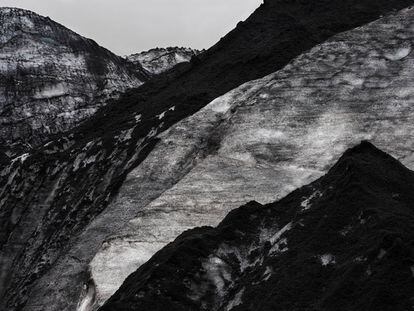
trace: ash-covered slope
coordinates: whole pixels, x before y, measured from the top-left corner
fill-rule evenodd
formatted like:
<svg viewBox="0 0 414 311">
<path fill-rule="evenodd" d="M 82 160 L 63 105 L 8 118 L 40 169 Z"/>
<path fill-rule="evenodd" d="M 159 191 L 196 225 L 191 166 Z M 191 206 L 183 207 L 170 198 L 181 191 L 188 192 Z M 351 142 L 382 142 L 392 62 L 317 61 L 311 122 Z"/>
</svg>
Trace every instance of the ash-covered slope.
<svg viewBox="0 0 414 311">
<path fill-rule="evenodd" d="M 0 213 L 0 244 L 1 252 L 0 301 L 6 310 L 51 310 L 75 310 L 77 306 L 98 306 L 112 294 L 127 276 L 159 249 L 186 229 L 202 224 L 216 224 L 231 208 L 239 206 L 251 195 L 251 183 L 234 196 L 228 194 L 236 193 L 213 188 L 233 179 L 233 186 L 242 188 L 244 182 L 250 179 L 213 166 L 207 168 L 218 174 L 198 175 L 202 183 L 195 183 L 196 189 L 186 186 L 183 193 L 205 194 L 196 190 L 211 177 L 212 181 L 203 189 L 222 198 L 230 198 L 225 205 L 221 198 L 211 210 L 191 199 L 171 210 L 168 196 L 165 209 L 156 199 L 180 181 L 186 185 L 186 176 L 199 163 L 204 163 L 221 145 L 221 136 L 214 131 L 226 117 L 227 105 L 215 102 L 191 120 L 196 120 L 205 113 L 206 119 L 196 124 L 193 131 L 187 131 L 185 119 L 183 127 L 175 127 L 172 132 L 182 137 L 163 140 L 157 148 L 152 150 L 159 140 L 157 135 L 178 121 L 190 116 L 213 99 L 245 81 L 279 69 L 297 55 L 333 34 L 363 24 L 391 11 L 412 3 L 412 1 L 345 0 L 329 1 L 274 1 L 267 1 L 254 14 L 211 49 L 188 63 L 180 64 L 167 73 L 126 94 L 118 101 L 102 109 L 85 123 L 51 143 L 36 151 L 15 160 L 1 172 Z M 291 178 L 266 189 L 269 178 L 265 175 L 265 185 L 259 193 L 269 199 L 280 193 L 298 184 L 295 169 Z M 316 124 L 321 107 L 312 119 L 297 119 L 297 128 L 307 129 L 303 124 Z M 281 116 L 277 107 L 272 113 L 264 106 L 256 111 L 264 117 Z M 260 138 L 257 149 L 271 145 L 272 132 L 267 139 Z M 112 260 L 119 253 L 119 245 L 126 261 Z M 261 169 L 272 178 L 278 169 Z M 403 33 L 410 33 L 406 21 L 401 26 Z M 260 101 L 244 101 L 250 109 Z M 395 34 L 391 30 L 383 32 L 392 38 Z M 231 159 L 236 166 L 245 162 Z M 254 166 L 251 176 L 259 176 Z M 194 139 L 195 143 L 186 144 L 188 139 Z M 275 150 L 283 150 L 284 146 L 276 146 Z M 384 81 L 394 76 L 384 75 Z M 315 150 L 320 154 L 321 143 Z M 142 163 L 150 152 L 151 158 Z M 267 103 L 265 95 L 260 103 Z M 235 97 L 242 88 L 232 93 Z M 118 192 L 118 200 L 112 200 Z M 319 175 L 320 170 L 312 169 Z M 212 197 L 206 196 L 208 203 Z"/>
<path fill-rule="evenodd" d="M 51 134 L 59 133 L 72 128 L 95 113 L 109 98 L 113 98 L 129 88 L 137 87 L 147 80 L 148 74 L 139 66 L 135 66 L 98 45 L 91 40 L 82 37 L 50 19 L 26 10 L 13 8 L 0 8 L 0 139 L 1 151 L 14 155 L 37 146 L 47 141 Z"/>
<path fill-rule="evenodd" d="M 367 141 L 346 152 L 326 176 L 290 194 L 278 202 L 266 205 L 253 202 L 233 211 L 215 228 L 204 227 L 188 231 L 160 251 L 148 262 L 131 275 L 113 297 L 99 310 L 104 311 L 152 310 L 193 311 L 291 310 L 327 310 L 403 311 L 413 309 L 414 272 L 414 173 L 403 166 L 397 160 L 377 149 Z"/>
<path fill-rule="evenodd" d="M 169 47 L 167 48 L 156 48 L 146 51 L 128 56 L 127 59 L 135 64 L 140 65 L 148 72 L 155 75 L 162 73 L 169 70 L 178 64 L 185 62 L 189 62 L 193 56 L 198 55 L 201 51 L 189 48 L 179 47 Z"/>
<path fill-rule="evenodd" d="M 107 296 L 131 270 L 148 260 L 151 254 L 185 230 L 196 226 L 215 225 L 232 209 L 254 200 L 263 204 L 275 201 L 293 190 L 321 176 L 346 149 L 364 139 L 368 139 L 395 156 L 410 168 L 414 168 L 414 110 L 412 106 L 414 75 L 413 67 L 414 55 L 410 50 L 414 43 L 414 9 L 408 9 L 365 26 L 339 35 L 304 54 L 276 73 L 244 85 L 217 99 L 195 114 L 173 126 L 159 136 L 161 140 L 145 160 L 129 174 L 117 197 L 110 205 L 100 219 L 108 218 L 104 223 L 140 206 L 139 212 L 119 231 L 108 239 L 90 264 L 91 277 L 94 281 L 98 297 Z M 170 186 L 172 178 L 180 178 L 167 190 L 160 194 L 160 185 Z M 147 199 L 151 192 L 158 197 L 148 204 Z M 102 224 L 90 226 L 96 231 Z"/>
</svg>

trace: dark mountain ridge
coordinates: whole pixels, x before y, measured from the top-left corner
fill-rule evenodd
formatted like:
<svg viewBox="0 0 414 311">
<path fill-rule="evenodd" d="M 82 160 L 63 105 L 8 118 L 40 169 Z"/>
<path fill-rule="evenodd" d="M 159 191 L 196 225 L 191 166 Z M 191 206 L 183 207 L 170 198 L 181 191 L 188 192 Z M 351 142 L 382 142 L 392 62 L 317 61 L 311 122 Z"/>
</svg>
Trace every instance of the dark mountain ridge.
<svg viewBox="0 0 414 311">
<path fill-rule="evenodd" d="M 414 173 L 403 166 L 397 160 L 377 149 L 367 141 L 348 150 L 324 177 L 292 193 L 278 202 L 266 205 L 253 202 L 233 211 L 215 228 L 206 227 L 187 231 L 159 252 L 149 261 L 128 278 L 120 289 L 100 311 L 153 310 L 264 310 L 409 310 L 413 307 L 414 273 Z"/>
<path fill-rule="evenodd" d="M 390 12 L 394 12 L 413 4 L 411 0 L 377 1 L 366 0 L 362 1 L 349 0 L 343 1 L 333 1 L 323 0 L 313 1 L 267 0 L 245 21 L 239 23 L 236 28 L 224 37 L 215 45 L 201 54 L 194 57 L 190 63 L 179 64 L 175 69 L 147 83 L 137 90 L 131 90 L 115 105 L 107 106 L 94 118 L 77 131 L 92 133 L 99 131 L 99 136 L 111 129 L 116 130 L 131 121 L 131 115 L 152 109 L 161 114 L 167 107 L 176 106 L 173 123 L 193 113 L 213 100 L 247 81 L 253 80 L 274 72 L 288 64 L 292 59 L 336 34 L 360 26 L 376 19 Z"/>
</svg>

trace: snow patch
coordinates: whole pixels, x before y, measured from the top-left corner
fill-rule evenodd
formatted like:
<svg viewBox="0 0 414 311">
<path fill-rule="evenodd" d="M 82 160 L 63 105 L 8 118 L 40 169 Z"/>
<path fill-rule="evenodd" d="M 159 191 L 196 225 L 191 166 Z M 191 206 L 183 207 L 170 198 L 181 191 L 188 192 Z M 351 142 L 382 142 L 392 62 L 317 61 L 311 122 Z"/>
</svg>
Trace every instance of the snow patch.
<svg viewBox="0 0 414 311">
<path fill-rule="evenodd" d="M 84 291 L 84 296 L 79 303 L 77 307 L 76 311 L 88 311 L 92 310 L 95 300 L 96 294 L 95 287 L 93 283 L 89 284 L 84 284 L 83 293 Z"/>
<path fill-rule="evenodd" d="M 151 256 L 163 247 L 165 243 L 153 242 L 143 242 L 133 236 L 120 236 L 106 240 L 91 262 L 89 267 L 91 272 L 91 275 L 96 285 L 97 299 L 94 306 L 95 310 L 115 293 L 120 287 L 128 276 L 139 268 L 143 264 L 149 260 Z"/>
<path fill-rule="evenodd" d="M 207 261 L 203 262 L 202 266 L 205 270 L 208 278 L 214 285 L 216 287 L 216 291 L 219 296 L 222 297 L 225 295 L 225 291 L 224 291 L 226 284 L 232 281 L 231 274 L 231 268 L 223 260 L 219 258 L 214 256 L 210 256 Z"/>
<path fill-rule="evenodd" d="M 21 16 L 20 21 L 21 19 L 22 24 L 26 26 L 26 27 L 30 29 L 34 28 L 34 24 L 33 21 L 26 16 Z"/>
<path fill-rule="evenodd" d="M 35 99 L 45 99 L 62 96 L 67 94 L 68 93 L 68 89 L 66 85 L 62 83 L 61 83 L 51 86 L 47 86 L 42 90 L 38 91 L 34 96 Z"/>
<path fill-rule="evenodd" d="M 183 55 L 176 53 L 175 54 L 175 58 L 177 65 L 178 63 L 187 62 L 188 60 L 188 58 L 183 56 Z"/>
<path fill-rule="evenodd" d="M 73 166 L 73 171 L 76 172 L 79 168 L 79 167 L 83 160 L 86 154 L 84 153 L 80 153 L 75 160 Z"/>
<path fill-rule="evenodd" d="M 377 257 L 380 261 L 387 253 L 386 250 L 382 249 L 381 249 Z"/>
<path fill-rule="evenodd" d="M 322 265 L 325 266 L 329 265 L 330 264 L 334 264 L 336 263 L 335 258 L 332 254 L 324 254 L 319 257 L 320 260 Z"/>
<path fill-rule="evenodd" d="M 222 258 L 228 258 L 230 254 L 231 255 L 235 256 L 239 262 L 240 270 L 243 273 L 247 268 L 256 266 L 257 264 L 261 264 L 263 260 L 263 258 L 255 258 L 253 262 L 249 258 L 250 253 L 256 249 L 257 249 L 257 247 L 250 245 L 252 246 L 246 248 L 242 247 L 233 247 L 226 244 L 222 244 L 218 250 L 216 255 Z"/>
<path fill-rule="evenodd" d="M 134 117 L 136 122 L 137 123 L 141 121 L 142 117 L 142 116 L 143 115 L 139 114 Z"/>
<path fill-rule="evenodd" d="M 293 225 L 292 222 L 291 222 L 286 225 L 280 230 L 271 237 L 269 241 L 273 245 L 280 240 L 281 236 L 288 231 L 292 229 Z"/>
<path fill-rule="evenodd" d="M 17 161 L 21 161 L 19 162 L 24 163 L 25 161 L 30 155 L 29 153 L 24 153 L 26 154 L 23 154 L 13 159 L 12 158 L 12 162 L 11 160 L 12 164 Z"/>
<path fill-rule="evenodd" d="M 316 198 L 320 198 L 322 195 L 322 193 L 318 190 L 317 189 L 314 193 L 303 201 L 301 203 L 302 211 L 305 211 L 311 208 L 312 206 L 311 201 Z"/>
<path fill-rule="evenodd" d="M 129 129 L 121 132 L 121 135 L 119 135 L 118 140 L 118 142 L 124 142 L 132 139 L 132 135 L 135 129 L 135 127 L 133 127 Z"/>
<path fill-rule="evenodd" d="M 282 238 L 277 243 L 276 242 L 270 250 L 270 252 L 271 254 L 276 253 L 282 253 L 288 251 L 287 243 L 287 239 L 286 238 Z"/>
<path fill-rule="evenodd" d="M 230 300 L 230 301 L 226 307 L 225 311 L 229 311 L 231 310 L 235 307 L 242 304 L 242 298 L 245 288 L 242 288 L 239 292 L 238 291 L 232 300 Z"/>
<path fill-rule="evenodd" d="M 83 166 L 85 166 L 92 163 L 96 162 L 97 155 L 92 155 L 94 156 L 91 156 L 87 158 L 83 161 Z"/>
<path fill-rule="evenodd" d="M 408 47 L 403 47 L 399 48 L 392 52 L 385 53 L 384 55 L 388 60 L 395 61 L 400 60 L 408 56 L 411 52 L 411 46 L 406 46 Z"/>
<path fill-rule="evenodd" d="M 274 234 L 269 238 L 269 242 L 271 243 L 272 247 L 269 252 L 269 254 L 282 253 L 287 251 L 288 250 L 287 245 L 287 240 L 286 238 L 282 238 L 282 235 L 286 233 L 287 231 L 291 230 L 293 226 L 292 222 L 290 222 L 281 229 Z M 261 237 L 261 239 L 263 239 L 265 234 L 264 230 L 262 230 Z"/>
<path fill-rule="evenodd" d="M 166 111 L 162 112 L 161 114 L 157 115 L 159 119 L 160 120 L 164 118 L 166 113 Z"/>
<path fill-rule="evenodd" d="M 271 277 L 273 270 L 271 267 L 267 266 L 265 272 L 263 274 L 263 281 L 266 281 Z"/>
<path fill-rule="evenodd" d="M 231 107 L 231 102 L 232 97 L 230 94 L 226 94 L 212 101 L 207 107 L 217 113 L 223 113 L 223 114 L 229 111 Z"/>
</svg>

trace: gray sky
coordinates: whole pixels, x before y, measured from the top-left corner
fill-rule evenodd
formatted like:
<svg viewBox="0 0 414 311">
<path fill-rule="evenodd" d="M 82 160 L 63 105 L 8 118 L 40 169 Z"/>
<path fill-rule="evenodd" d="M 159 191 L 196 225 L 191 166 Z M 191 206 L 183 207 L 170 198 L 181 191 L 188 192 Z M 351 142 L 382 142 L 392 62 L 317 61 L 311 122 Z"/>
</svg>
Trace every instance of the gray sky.
<svg viewBox="0 0 414 311">
<path fill-rule="evenodd" d="M 246 19 L 263 0 L 0 0 L 0 5 L 24 8 L 49 17 L 82 35 L 93 39 L 103 46 L 120 55 L 125 55 L 156 47 L 179 46 L 186 46 L 200 49 L 210 47 L 229 31 L 235 27 L 238 21 Z"/>
</svg>

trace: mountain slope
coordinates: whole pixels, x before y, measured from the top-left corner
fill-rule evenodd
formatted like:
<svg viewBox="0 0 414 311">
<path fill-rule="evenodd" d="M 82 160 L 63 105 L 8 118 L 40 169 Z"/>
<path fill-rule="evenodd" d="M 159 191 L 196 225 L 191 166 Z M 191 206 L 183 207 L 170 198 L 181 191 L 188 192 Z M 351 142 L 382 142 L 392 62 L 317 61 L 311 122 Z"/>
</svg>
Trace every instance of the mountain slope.
<svg viewBox="0 0 414 311">
<path fill-rule="evenodd" d="M 2 275 L 0 281 L 1 302 L 7 310 L 43 310 L 45 305 L 51 310 L 74 310 L 79 300 L 81 305 L 88 304 L 88 293 L 95 291 L 88 266 L 105 247 L 116 234 L 133 233 L 130 241 L 121 235 L 121 245 L 138 245 L 136 252 L 142 255 L 129 266 L 121 267 L 121 278 L 108 285 L 108 277 L 97 287 L 96 300 L 97 307 L 119 286 L 123 275 L 134 270 L 158 249 L 170 241 L 171 235 L 163 236 L 165 227 L 156 225 L 165 218 L 171 228 L 170 232 L 173 238 L 186 229 L 197 225 L 215 223 L 231 206 L 217 204 L 218 210 L 199 209 L 198 213 L 191 213 L 198 208 L 186 210 L 186 206 L 176 213 L 149 204 L 185 177 L 197 163 L 219 148 L 220 139 L 213 132 L 227 105 L 217 107 L 204 123 L 199 123 L 193 132 L 185 132 L 183 138 L 202 138 L 194 145 L 174 145 L 178 141 L 171 140 L 171 149 L 167 148 L 160 154 L 154 147 L 160 139 L 156 136 L 172 125 L 197 111 L 211 100 L 244 82 L 281 68 L 295 56 L 338 31 L 345 30 L 372 20 L 385 13 L 408 5 L 412 1 L 330 1 L 294 2 L 269 0 L 243 23 L 211 49 L 189 63 L 179 65 L 168 73 L 146 83 L 138 89 L 127 93 L 118 101 L 102 109 L 89 120 L 43 148 L 15 160 L 1 172 L 0 217 L 0 238 Z M 91 268 L 109 275 L 107 266 L 98 265 Z M 134 234 L 143 236 L 148 249 L 142 247 Z M 204 125 L 207 132 L 207 140 L 198 134 Z M 274 193 L 281 189 L 279 185 L 273 185 Z M 239 206 L 245 197 L 234 200 Z M 240 185 L 247 179 L 236 179 Z M 145 226 L 141 219 L 154 226 Z M 264 146 L 268 144 L 267 140 L 261 140 Z M 144 162 L 148 154 L 153 155 Z M 175 128 L 177 135 L 181 128 Z M 118 200 L 113 199 L 119 193 Z"/>
<path fill-rule="evenodd" d="M 156 48 L 128 56 L 127 59 L 135 64 L 140 65 L 148 72 L 155 75 L 162 73 L 169 70 L 178 64 L 181 63 L 190 61 L 192 57 L 200 53 L 201 51 L 196 50 L 189 48 L 170 47 L 166 48 Z"/>
<path fill-rule="evenodd" d="M 129 277 L 115 295 L 100 310 L 104 311 L 119 310 L 231 310 L 235 311 L 248 310 L 377 310 L 409 310 L 413 306 L 414 274 L 414 173 L 401 165 L 398 161 L 377 149 L 367 141 L 358 146 L 348 150 L 325 176 L 307 186 L 295 191 L 280 201 L 266 205 L 252 202 L 232 212 L 215 228 L 198 228 L 184 233 L 173 242 L 160 251 L 147 263 Z"/>
<path fill-rule="evenodd" d="M 334 37 L 304 54 L 276 73 L 248 83 L 215 100 L 197 113 L 173 126 L 159 136 L 160 141 L 144 161 L 128 175 L 126 182 L 120 189 L 117 197 L 99 218 L 101 222 L 90 226 L 85 232 L 95 232 L 118 217 L 127 213 L 132 217 L 123 228 L 107 238 L 90 264 L 91 278 L 94 282 L 98 300 L 117 288 L 125 277 L 151 257 L 155 252 L 182 232 L 197 225 L 215 225 L 231 210 L 252 200 L 265 204 L 277 200 L 297 188 L 321 176 L 346 149 L 362 139 L 369 139 L 388 152 L 396 156 L 408 167 L 414 168 L 413 137 L 414 111 L 410 103 L 413 96 L 411 85 L 414 81 L 412 65 L 414 55 L 406 48 L 413 44 L 413 8 L 398 13 L 357 29 Z M 151 192 L 156 199 L 147 202 Z M 168 190 L 160 191 L 160 185 L 165 185 Z M 173 185 L 171 178 L 179 179 Z"/>
<path fill-rule="evenodd" d="M 139 86 L 148 79 L 147 73 L 139 66 L 134 66 L 88 39 L 84 38 L 47 18 L 26 10 L 11 8 L 0 8 L 0 141 L 2 151 L 12 155 L 46 143 L 52 134 L 59 133 L 72 128 L 95 113 L 110 98 L 114 98 L 126 89 Z"/>
</svg>

